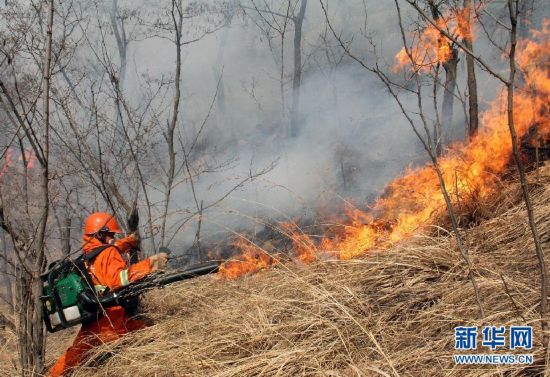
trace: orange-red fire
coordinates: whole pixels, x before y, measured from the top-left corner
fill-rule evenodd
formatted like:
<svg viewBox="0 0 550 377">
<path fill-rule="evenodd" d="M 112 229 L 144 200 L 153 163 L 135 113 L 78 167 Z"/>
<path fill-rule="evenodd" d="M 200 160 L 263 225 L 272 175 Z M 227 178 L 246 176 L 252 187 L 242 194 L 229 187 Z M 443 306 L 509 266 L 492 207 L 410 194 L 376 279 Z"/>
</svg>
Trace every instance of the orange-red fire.
<svg viewBox="0 0 550 377">
<path fill-rule="evenodd" d="M 366 212 L 355 210 L 348 211 L 349 221 L 342 232 L 315 240 L 303 233 L 294 225 L 284 224 L 294 243 L 295 257 L 302 262 L 309 263 L 327 254 L 340 259 L 354 258 L 372 249 L 384 249 L 406 238 L 430 223 L 434 216 L 446 208 L 435 171 L 430 164 L 420 168 L 410 169 L 387 185 L 384 195 Z M 506 169 L 510 162 L 511 152 L 511 141 L 507 121 L 506 97 L 502 92 L 481 116 L 481 126 L 479 132 L 468 144 L 458 143 L 451 146 L 440 160 L 440 165 L 447 188 L 453 198 L 463 198 L 474 192 L 477 198 L 486 198 L 496 190 L 500 174 Z M 549 104 L 550 100 L 550 60 L 548 54 L 550 50 L 550 21 L 545 21 L 542 30 L 533 33 L 533 39 L 519 42 L 517 61 L 523 73 L 524 83 L 520 89 L 516 89 L 514 100 L 514 117 L 517 134 L 520 139 L 529 134 L 530 140 L 548 142 L 550 138 Z M 231 262 L 222 267 L 221 276 L 234 277 L 260 270 L 274 262 L 268 255 L 247 243 L 241 243 L 242 255 L 239 262 Z"/>
<path fill-rule="evenodd" d="M 27 173 L 35 167 L 37 162 L 35 154 L 30 150 L 26 150 L 22 153 L 17 149 L 13 147 L 8 147 L 5 151 L 4 158 L 4 162 L 0 171 L 0 178 L 7 174 L 10 169 L 24 168 Z"/>
<path fill-rule="evenodd" d="M 411 58 L 404 47 L 396 54 L 395 59 L 394 71 L 398 71 L 408 67 L 415 71 L 418 70 L 427 72 L 434 66 L 438 64 L 442 64 L 450 60 L 453 56 L 453 51 L 452 42 L 439 31 L 435 26 L 428 24 L 424 29 L 413 34 L 413 43 L 409 50 Z M 470 12 L 470 8 L 465 8 L 443 14 L 435 21 L 438 27 L 448 32 L 454 37 L 460 40 L 467 38 L 471 40 L 473 36 L 467 20 Z"/>
<path fill-rule="evenodd" d="M 241 251 L 241 253 L 238 258 L 229 261 L 220 267 L 220 274 L 227 278 L 234 278 L 255 272 L 275 264 L 276 259 L 271 256 L 267 250 L 264 250 L 257 245 L 248 240 L 239 238 L 233 242 L 233 247 Z"/>
</svg>

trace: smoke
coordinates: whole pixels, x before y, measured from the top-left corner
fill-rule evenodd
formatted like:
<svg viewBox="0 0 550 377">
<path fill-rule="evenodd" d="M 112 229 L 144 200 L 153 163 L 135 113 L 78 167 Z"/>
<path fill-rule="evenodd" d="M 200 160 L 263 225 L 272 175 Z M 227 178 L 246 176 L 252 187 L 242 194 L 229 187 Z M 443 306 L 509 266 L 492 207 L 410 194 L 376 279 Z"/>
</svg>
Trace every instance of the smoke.
<svg viewBox="0 0 550 377">
<path fill-rule="evenodd" d="M 288 139 L 289 108 L 292 98 L 292 29 L 286 37 L 283 100 L 280 90 L 281 51 L 279 41 L 271 40 L 272 51 L 267 40 L 248 17 L 235 17 L 231 26 L 184 48 L 183 81 L 185 97 L 182 106 L 184 134 L 192 137 L 206 114 L 218 86 L 218 80 L 222 74 L 225 113 L 221 113 L 219 97 L 201 138 L 206 148 L 195 157 L 219 161 L 232 161 L 230 166 L 213 173 L 202 174 L 194 182 L 198 200 L 208 203 L 214 202 L 248 174 L 276 162 L 272 170 L 244 185 L 222 202 L 204 214 L 201 231 L 204 237 L 214 234 L 250 229 L 261 230 L 263 218 L 284 220 L 314 216 L 320 206 L 330 203 L 343 206 L 345 200 L 363 206 L 380 194 L 387 182 L 408 166 L 425 162 L 425 157 L 421 145 L 389 95 L 375 77 L 345 57 L 326 28 L 321 7 L 315 2 L 310 2 L 305 21 L 302 57 L 304 64 L 300 97 L 300 131 L 297 137 Z M 401 44 L 393 7 L 371 2 L 366 10 L 372 34 L 387 56 L 379 57 L 390 62 Z M 151 39 L 133 47 L 134 61 L 141 62 L 137 72 L 170 72 L 174 66 L 174 47 L 168 43 Z M 361 28 L 365 15 L 362 2 L 337 7 L 331 14 L 332 21 L 346 26 L 345 34 L 350 36 Z M 174 192 L 174 205 L 181 209 L 196 207 L 188 185 L 181 185 Z M 174 246 L 179 249 L 193 242 L 198 222 L 192 222 L 175 240 Z M 359 53 L 369 58 L 367 45 L 353 43 Z M 335 67 L 326 61 L 326 48 L 340 63 Z M 321 34 L 329 41 L 325 46 Z"/>
<path fill-rule="evenodd" d="M 197 199 L 207 205 L 216 201 L 250 173 L 275 163 L 274 169 L 241 186 L 227 198 L 205 213 L 201 223 L 203 237 L 246 229 L 259 229 L 264 218 L 287 220 L 298 217 L 305 218 L 315 215 L 320 206 L 329 203 L 343 206 L 345 200 L 362 206 L 380 194 L 385 184 L 406 167 L 426 161 L 421 145 L 383 87 L 376 78 L 345 57 L 323 25 L 325 17 L 318 3 L 311 2 L 306 14 L 302 58 L 304 64 L 300 94 L 300 129 L 297 138 L 288 138 L 289 109 L 292 99 L 292 29 L 286 38 L 283 100 L 280 91 L 280 45 L 273 39 L 271 51 L 267 39 L 247 17 L 235 17 L 231 25 L 184 48 L 183 76 L 182 133 L 187 139 L 193 138 L 209 111 L 210 103 L 215 104 L 200 139 L 204 149 L 195 154 L 195 159 L 230 163 L 219 171 L 201 174 L 194 182 Z M 140 75 L 169 74 L 174 68 L 175 50 L 169 42 L 153 39 L 133 45 L 132 60 L 136 62 L 129 92 L 136 90 Z M 381 58 L 390 61 L 399 47 L 400 37 L 394 28 L 395 18 L 393 8 L 372 2 L 369 17 L 375 20 L 374 28 L 389 29 L 388 20 L 392 20 L 392 36 L 386 35 L 378 41 L 389 53 Z M 346 24 L 348 36 L 357 31 L 364 19 L 361 1 L 341 7 L 333 14 L 336 21 L 346 19 L 353 21 Z M 197 206 L 188 183 L 174 189 L 173 206 L 182 211 Z M 173 244 L 178 249 L 193 242 L 197 225 L 196 221 L 179 233 Z M 326 61 L 326 48 L 340 63 L 335 67 Z M 369 58 L 367 46 L 359 46 L 358 52 Z M 320 37 L 321 32 L 329 42 L 328 48 Z M 220 81 L 224 92 L 220 93 Z"/>
<path fill-rule="evenodd" d="M 264 35 L 252 18 L 255 12 L 234 12 L 230 24 L 183 47 L 182 83 L 183 93 L 178 137 L 188 146 L 199 135 L 192 156 L 192 170 L 201 173 L 193 179 L 193 188 L 182 171 L 173 190 L 170 229 L 178 231 L 171 246 L 183 250 L 193 243 L 199 222 L 197 217 L 180 229 L 181 219 L 195 211 L 197 202 L 208 208 L 201 217 L 201 232 L 203 239 L 248 229 L 261 230 L 264 218 L 284 220 L 313 217 L 321 206 L 327 203 L 343 204 L 345 199 L 363 207 L 381 193 L 386 183 L 406 168 L 426 162 L 425 152 L 392 98 L 376 78 L 345 55 L 327 27 L 320 3 L 309 0 L 303 30 L 302 53 L 303 71 L 300 92 L 300 119 L 298 137 L 288 137 L 289 115 L 292 98 L 293 53 L 292 48 L 293 30 L 291 25 L 286 32 L 283 52 L 278 34 Z M 390 70 L 395 55 L 402 45 L 394 3 L 356 0 L 329 5 L 328 11 L 333 27 L 349 44 L 356 55 L 371 64 L 376 59 Z M 175 70 L 175 46 L 166 38 L 150 37 L 130 42 L 125 94 L 137 109 L 142 104 L 148 79 L 169 80 Z M 208 25 L 222 22 L 218 16 L 207 14 L 185 24 L 184 40 L 192 40 L 203 35 Z M 444 131 L 447 142 L 465 137 L 465 118 L 461 102 L 456 100 L 453 125 Z M 483 106 L 499 89 L 498 83 L 486 73 L 478 69 L 478 84 Z M 161 125 L 169 116 L 171 88 L 154 100 L 152 107 L 164 108 Z M 475 48 L 479 51 L 496 51 L 484 32 L 478 28 Z M 217 202 L 249 175 L 272 165 L 273 169 L 239 186 L 224 200 Z M 457 85 L 464 99 L 465 59 L 461 59 Z M 409 26 L 418 16 L 408 7 L 403 6 L 403 18 Z M 161 183 L 150 194 L 152 202 L 163 200 Z M 405 107 L 415 109 L 416 98 L 404 96 Z M 488 55 L 489 62 L 494 63 L 500 59 L 498 51 Z M 424 92 L 426 104 L 433 101 L 428 87 Z M 135 2 L 120 3 L 120 7 L 136 8 Z M 158 150 L 160 162 L 167 153 L 162 146 Z M 160 133 L 155 141 L 162 145 L 163 139 Z M 427 118 L 432 121 L 434 114 L 427 110 Z"/>
</svg>

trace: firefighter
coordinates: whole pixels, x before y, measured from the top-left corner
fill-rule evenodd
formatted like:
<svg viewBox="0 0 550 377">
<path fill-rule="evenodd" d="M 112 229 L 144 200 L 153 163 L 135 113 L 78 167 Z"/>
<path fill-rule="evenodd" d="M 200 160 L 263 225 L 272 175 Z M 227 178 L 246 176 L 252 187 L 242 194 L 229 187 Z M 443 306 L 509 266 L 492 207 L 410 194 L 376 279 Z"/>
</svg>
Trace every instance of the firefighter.
<svg viewBox="0 0 550 377">
<path fill-rule="evenodd" d="M 107 213 L 93 213 L 86 220 L 84 228 L 83 245 L 83 253 L 89 253 L 103 249 L 99 254 L 88 262 L 87 267 L 97 293 L 101 295 L 107 291 L 114 291 L 144 277 L 149 273 L 166 267 L 168 257 L 167 253 L 159 253 L 132 265 L 128 266 L 123 256 L 138 245 L 134 234 L 121 239 L 115 239 L 115 235 L 122 232 L 114 216 Z M 62 376 L 71 369 L 79 365 L 85 358 L 87 353 L 94 347 L 103 343 L 110 342 L 131 331 L 144 328 L 145 324 L 138 319 L 130 318 L 124 307 L 120 306 L 104 308 L 101 314 L 95 322 L 83 324 L 73 343 L 50 370 L 49 376 Z"/>
</svg>

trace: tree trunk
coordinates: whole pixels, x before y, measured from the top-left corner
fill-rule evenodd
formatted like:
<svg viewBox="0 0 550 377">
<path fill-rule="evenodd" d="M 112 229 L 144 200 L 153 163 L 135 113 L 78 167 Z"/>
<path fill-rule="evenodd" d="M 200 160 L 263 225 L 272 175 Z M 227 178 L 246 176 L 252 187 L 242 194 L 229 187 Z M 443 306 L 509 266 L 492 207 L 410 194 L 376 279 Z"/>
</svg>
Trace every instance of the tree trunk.
<svg viewBox="0 0 550 377">
<path fill-rule="evenodd" d="M 42 293 L 42 282 L 40 278 L 31 274 L 20 268 L 17 275 L 17 292 L 18 312 L 17 334 L 20 365 L 22 376 L 33 376 L 42 375 L 44 367 L 44 332 L 42 320 L 42 313 L 40 297 Z"/>
<path fill-rule="evenodd" d="M 478 113 L 478 101 L 477 86 L 474 60 L 473 56 L 466 54 L 467 74 L 468 91 L 469 113 L 469 127 L 468 132 L 470 139 L 477 133 L 479 124 Z M 464 24 L 463 28 L 465 36 L 464 39 L 464 46 L 473 52 L 473 40 L 471 32 L 471 23 L 470 14 L 472 5 L 470 0 L 464 0 L 464 9 L 467 14 L 464 20 Z"/>
<path fill-rule="evenodd" d="M 223 74 L 223 64 L 227 42 L 231 28 L 231 24 L 238 5 L 238 1 L 234 0 L 229 3 L 228 13 L 226 16 L 226 25 L 220 41 L 220 45 L 217 52 L 216 61 L 214 69 L 214 78 L 216 82 L 219 82 L 218 87 L 218 93 L 216 99 L 218 109 L 217 120 L 218 118 L 217 124 L 222 127 L 224 133 L 228 131 L 232 142 L 236 140 L 236 136 L 233 127 L 232 114 L 227 111 L 227 105 L 224 81 L 225 81 Z"/>
<path fill-rule="evenodd" d="M 435 69 L 433 87 L 433 101 L 435 117 L 435 121 L 433 125 L 433 144 L 428 146 L 431 147 L 438 158 L 442 154 L 442 137 L 441 122 L 439 114 L 438 97 L 439 75 L 440 70 L 440 66 L 438 64 Z"/>
<path fill-rule="evenodd" d="M 446 37 L 442 33 L 438 39 L 439 46 L 447 43 L 452 55 L 448 60 L 442 63 L 446 74 L 444 85 L 441 120 L 439 128 L 434 130 L 435 144 L 436 155 L 440 156 L 442 152 L 443 140 L 443 134 L 442 130 L 451 128 L 453 116 L 454 94 L 456 86 L 456 76 L 458 60 L 458 51 Z M 428 2 L 434 21 L 437 22 L 441 16 L 441 14 L 438 7 L 433 0 L 429 0 Z"/>
<path fill-rule="evenodd" d="M 161 246 L 165 246 L 166 226 L 170 199 L 175 172 L 176 155 L 174 143 L 174 135 L 178 119 L 181 94 L 181 44 L 183 17 L 183 12 L 181 3 L 176 5 L 176 0 L 172 0 L 172 10 L 171 14 L 175 32 L 176 61 L 175 84 L 175 91 L 173 104 L 172 115 L 168 128 L 165 134 L 165 138 L 168 145 L 168 155 L 169 163 L 167 177 L 164 209 L 162 217 L 161 234 Z"/>
<path fill-rule="evenodd" d="M 441 121 L 442 129 L 450 129 L 452 125 L 454 101 L 454 95 L 456 87 L 456 78 L 458 59 L 458 51 L 454 48 L 452 48 L 452 56 L 448 61 L 443 64 L 446 73 L 444 85 Z M 440 156 L 442 151 L 442 143 L 443 145 L 442 135 L 440 135 L 440 139 L 437 143 L 437 155 Z"/>
<path fill-rule="evenodd" d="M 8 274 L 10 271 L 10 267 L 8 261 L 8 244 L 6 235 L 5 231 L 1 231 L 2 235 L 1 237 L 2 243 L 2 250 L 3 258 L 0 258 L 0 267 L 1 285 L 4 290 L 5 288 L 5 295 L 4 299 L 8 304 L 8 310 L 11 315 L 14 312 L 13 307 L 14 302 L 13 299 L 13 294 L 11 280 Z"/>
<path fill-rule="evenodd" d="M 63 256 L 69 256 L 71 249 L 71 231 L 72 219 L 70 215 L 67 211 L 64 211 L 63 217 L 60 229 L 60 237 L 61 249 Z"/>
<path fill-rule="evenodd" d="M 509 64 L 510 70 L 509 79 L 506 85 L 507 91 L 507 117 L 509 130 L 511 138 L 512 150 L 514 159 L 519 172 L 522 193 L 526 208 L 528 220 L 534 243 L 535 249 L 535 254 L 538 260 L 541 283 L 541 295 L 539 311 L 541 317 L 542 343 L 546 355 L 548 353 L 549 339 L 547 313 L 548 281 L 548 272 L 541 244 L 540 236 L 536 224 L 534 210 L 531 199 L 524 166 L 520 155 L 516 130 L 514 120 L 514 84 L 516 72 L 516 65 L 515 60 L 517 40 L 517 18 L 518 12 L 517 5 L 517 1 L 508 0 L 508 6 L 511 26 L 510 33 L 510 41 Z M 548 363 L 545 357 L 544 366 Z"/>
<path fill-rule="evenodd" d="M 42 304 L 40 298 L 42 294 L 42 282 L 40 276 L 45 264 L 45 243 L 46 229 L 49 213 L 49 168 L 48 164 L 49 154 L 50 102 L 50 92 L 53 24 L 54 14 L 54 0 L 48 0 L 48 7 L 46 39 L 44 58 L 42 83 L 43 111 L 43 124 L 41 145 L 42 157 L 40 161 L 40 209 L 38 226 L 36 232 L 36 236 L 27 247 L 18 247 L 18 251 L 22 256 L 21 260 L 25 263 L 18 271 L 17 287 L 18 295 L 17 299 L 21 309 L 18 313 L 19 317 L 17 332 L 21 372 L 22 376 L 35 376 L 42 373 L 44 368 L 44 329 L 42 321 Z"/>
<path fill-rule="evenodd" d="M 302 35 L 302 28 L 307 4 L 307 0 L 301 0 L 300 9 L 298 15 L 293 18 L 295 27 L 294 38 L 294 63 L 293 86 L 293 90 L 290 132 L 290 137 L 297 137 L 300 120 L 300 92 L 302 69 L 301 51 Z"/>
<path fill-rule="evenodd" d="M 111 79 L 115 81 L 113 84 L 117 87 L 114 101 L 115 101 L 116 120 L 115 137 L 117 140 L 122 137 L 124 131 L 122 130 L 123 124 L 121 100 L 122 101 L 121 95 L 124 93 L 127 64 L 127 49 L 128 43 L 125 32 L 123 20 L 120 20 L 120 26 L 117 17 L 119 17 L 118 4 L 118 0 L 113 0 L 110 15 L 111 27 L 116 40 L 118 52 L 119 53 L 120 65 L 118 72 L 118 77 Z M 124 141 L 121 139 L 121 145 L 124 145 Z"/>
</svg>

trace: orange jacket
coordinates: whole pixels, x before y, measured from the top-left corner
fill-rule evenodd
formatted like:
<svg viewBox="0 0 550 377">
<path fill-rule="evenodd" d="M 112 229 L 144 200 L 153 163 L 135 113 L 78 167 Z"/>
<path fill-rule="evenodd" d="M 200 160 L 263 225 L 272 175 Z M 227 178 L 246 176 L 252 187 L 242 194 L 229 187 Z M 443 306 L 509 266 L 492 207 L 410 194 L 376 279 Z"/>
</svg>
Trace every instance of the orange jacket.
<svg viewBox="0 0 550 377">
<path fill-rule="evenodd" d="M 104 309 L 105 315 L 98 317 L 97 321 L 83 324 L 73 344 L 51 369 L 48 376 L 53 377 L 64 376 L 68 371 L 77 366 L 86 358 L 91 348 L 97 345 L 115 340 L 130 331 L 144 328 L 145 324 L 140 320 L 133 318 L 129 318 L 124 308 L 120 306 L 115 306 Z M 105 249 L 98 255 L 94 259 L 88 268 L 96 289 L 100 293 L 107 288 L 111 291 L 118 289 L 145 276 L 151 272 L 151 264 L 149 258 L 128 267 L 126 262 L 121 254 L 127 252 L 136 245 L 135 239 L 128 237 L 124 239 L 115 241 L 116 247 L 112 246 Z M 85 235 L 83 241 L 83 253 L 88 253 L 100 246 L 105 245 L 95 238 Z"/>
<path fill-rule="evenodd" d="M 149 258 L 132 265 L 128 266 L 124 258 L 122 257 L 121 252 L 128 252 L 132 245 L 132 242 L 122 240 L 114 242 L 118 247 L 111 246 L 102 251 L 99 255 L 94 258 L 88 268 L 97 292 L 101 293 L 107 288 L 111 291 L 116 290 L 140 279 L 144 277 L 151 272 L 151 264 Z M 87 253 L 104 244 L 96 238 L 84 235 L 83 240 L 83 252 Z"/>
</svg>

